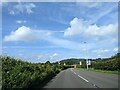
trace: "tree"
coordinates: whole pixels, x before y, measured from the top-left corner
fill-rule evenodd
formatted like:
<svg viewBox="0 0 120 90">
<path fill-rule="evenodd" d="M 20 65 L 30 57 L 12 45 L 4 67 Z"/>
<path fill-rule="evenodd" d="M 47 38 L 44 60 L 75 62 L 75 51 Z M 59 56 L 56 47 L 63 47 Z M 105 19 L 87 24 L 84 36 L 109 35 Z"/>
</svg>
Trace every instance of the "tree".
<svg viewBox="0 0 120 90">
<path fill-rule="evenodd" d="M 51 64 L 50 61 L 46 61 L 45 65 L 46 64 Z"/>
</svg>

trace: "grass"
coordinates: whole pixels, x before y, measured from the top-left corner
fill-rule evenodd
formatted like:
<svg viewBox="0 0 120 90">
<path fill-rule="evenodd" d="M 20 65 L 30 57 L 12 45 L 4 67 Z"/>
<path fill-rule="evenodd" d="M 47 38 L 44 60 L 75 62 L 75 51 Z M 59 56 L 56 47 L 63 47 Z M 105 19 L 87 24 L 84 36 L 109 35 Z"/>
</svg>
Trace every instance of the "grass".
<svg viewBox="0 0 120 90">
<path fill-rule="evenodd" d="M 107 73 L 114 74 L 119 74 L 120 76 L 120 71 L 112 71 L 104 70 L 100 70 L 92 68 L 89 68 L 88 70 L 85 68 L 80 68 L 80 70 L 92 71 L 97 72 Z"/>
</svg>

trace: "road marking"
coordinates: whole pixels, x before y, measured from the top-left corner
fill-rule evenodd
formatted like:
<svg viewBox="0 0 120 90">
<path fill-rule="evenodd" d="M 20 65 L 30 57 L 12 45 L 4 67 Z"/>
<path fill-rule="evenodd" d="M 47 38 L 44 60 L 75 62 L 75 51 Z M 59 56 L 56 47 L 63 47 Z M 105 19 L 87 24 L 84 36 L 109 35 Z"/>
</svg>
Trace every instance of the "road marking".
<svg viewBox="0 0 120 90">
<path fill-rule="evenodd" d="M 79 77 L 85 81 L 88 82 L 90 82 L 81 76 L 79 74 L 78 77 Z"/>
<path fill-rule="evenodd" d="M 72 68 L 71 71 L 73 72 Z"/>
<path fill-rule="evenodd" d="M 77 76 L 79 77 L 84 80 L 84 81 L 89 82 L 88 80 L 79 75 Z M 76 76 L 76 73 L 71 69 L 71 70 Z"/>
<path fill-rule="evenodd" d="M 86 79 L 79 75 L 77 76 L 79 77 L 88 83 L 88 82 L 92 84 L 94 87 L 99 88 L 97 85 L 90 82 Z M 73 70 L 72 68 L 71 71 L 76 75 L 77 75 Z"/>
<path fill-rule="evenodd" d="M 76 74 L 75 71 L 74 74 Z"/>
</svg>

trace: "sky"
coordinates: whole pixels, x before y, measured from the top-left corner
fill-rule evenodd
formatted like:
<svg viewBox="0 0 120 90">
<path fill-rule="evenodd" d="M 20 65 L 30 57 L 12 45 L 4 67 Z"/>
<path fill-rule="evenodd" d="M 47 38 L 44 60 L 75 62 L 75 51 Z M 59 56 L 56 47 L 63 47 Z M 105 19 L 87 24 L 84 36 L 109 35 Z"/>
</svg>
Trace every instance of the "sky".
<svg viewBox="0 0 120 90">
<path fill-rule="evenodd" d="M 68 58 L 103 58 L 110 57 L 114 55 L 118 52 L 118 3 L 116 2 L 8 2 L 3 4 L 2 5 L 2 35 L 1 39 L 2 43 L 2 54 L 29 61 L 30 62 L 45 62 L 49 60 L 50 62 L 54 62 Z"/>
</svg>

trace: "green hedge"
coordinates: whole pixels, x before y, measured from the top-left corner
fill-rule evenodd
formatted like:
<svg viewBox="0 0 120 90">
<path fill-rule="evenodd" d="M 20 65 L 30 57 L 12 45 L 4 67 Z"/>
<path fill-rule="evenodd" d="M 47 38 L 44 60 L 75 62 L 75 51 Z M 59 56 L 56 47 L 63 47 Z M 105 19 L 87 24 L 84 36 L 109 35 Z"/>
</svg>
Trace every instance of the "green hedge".
<svg viewBox="0 0 120 90">
<path fill-rule="evenodd" d="M 108 70 L 112 70 L 112 71 L 116 70 L 120 70 L 120 54 L 117 54 L 117 55 L 111 58 L 107 59 L 105 59 L 97 60 L 92 63 L 92 67 L 95 69 Z"/>
<path fill-rule="evenodd" d="M 18 88 L 40 88 L 48 81 L 54 76 L 61 70 L 60 66 L 53 64 L 35 64 L 23 61 L 9 57 L 0 57 L 0 61 L 2 61 L 2 89 L 5 90 L 3 89 Z"/>
</svg>

